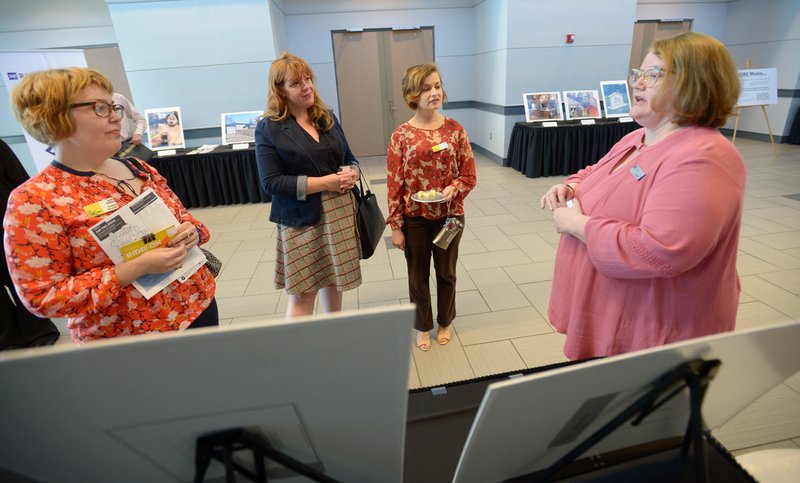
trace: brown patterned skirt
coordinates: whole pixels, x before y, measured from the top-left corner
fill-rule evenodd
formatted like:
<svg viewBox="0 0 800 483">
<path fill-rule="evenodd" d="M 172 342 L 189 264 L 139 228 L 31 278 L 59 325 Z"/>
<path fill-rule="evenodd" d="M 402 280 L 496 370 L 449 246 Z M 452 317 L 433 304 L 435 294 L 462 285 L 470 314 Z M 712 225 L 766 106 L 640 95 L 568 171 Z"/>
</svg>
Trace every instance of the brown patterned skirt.
<svg viewBox="0 0 800 483">
<path fill-rule="evenodd" d="M 317 225 L 297 228 L 279 225 L 276 239 L 277 251 L 275 266 L 275 288 L 285 288 L 288 294 L 293 295 L 315 292 L 323 288 L 334 286 L 341 292 L 358 287 L 361 283 L 359 242 L 357 237 L 355 225 L 355 215 L 356 203 L 354 195 L 349 191 L 341 194 L 328 192 L 322 192 L 322 217 Z"/>
</svg>

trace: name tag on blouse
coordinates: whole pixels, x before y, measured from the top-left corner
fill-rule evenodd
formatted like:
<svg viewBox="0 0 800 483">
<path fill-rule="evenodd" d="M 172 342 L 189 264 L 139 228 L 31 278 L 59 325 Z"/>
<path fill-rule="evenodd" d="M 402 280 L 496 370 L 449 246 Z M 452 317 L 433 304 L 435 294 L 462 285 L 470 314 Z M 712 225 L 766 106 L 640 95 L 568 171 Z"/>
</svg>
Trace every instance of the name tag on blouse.
<svg viewBox="0 0 800 483">
<path fill-rule="evenodd" d="M 432 151 L 434 152 L 438 152 L 442 150 L 447 149 L 449 146 L 450 145 L 446 142 L 442 142 L 442 143 L 435 145 L 432 147 Z"/>
<path fill-rule="evenodd" d="M 84 205 L 83 209 L 87 214 L 88 216 L 93 217 L 99 216 L 104 214 L 119 209 L 117 202 L 111 197 L 110 197 L 85 206 Z"/>
<path fill-rule="evenodd" d="M 634 165 L 630 170 L 631 175 L 638 181 L 644 177 L 646 173 L 643 170 L 639 165 Z"/>
</svg>

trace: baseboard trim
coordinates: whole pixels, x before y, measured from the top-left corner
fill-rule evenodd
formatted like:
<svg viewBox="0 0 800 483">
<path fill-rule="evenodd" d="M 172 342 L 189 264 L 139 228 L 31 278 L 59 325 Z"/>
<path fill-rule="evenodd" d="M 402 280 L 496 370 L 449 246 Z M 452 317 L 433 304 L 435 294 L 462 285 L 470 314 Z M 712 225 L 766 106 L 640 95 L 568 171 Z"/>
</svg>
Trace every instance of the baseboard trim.
<svg viewBox="0 0 800 483">
<path fill-rule="evenodd" d="M 481 146 L 472 142 L 471 141 L 471 146 L 474 151 L 490 159 L 490 160 L 503 167 L 508 167 L 510 165 L 507 159 L 497 155 L 496 154 Z"/>
<path fill-rule="evenodd" d="M 759 133 L 739 130 L 736 134 L 737 138 L 738 137 L 766 142 L 770 142 L 770 138 L 769 134 Z M 788 136 L 773 135 L 776 144 L 788 143 Z M 720 132 L 724 135 L 728 137 L 733 137 L 733 129 L 723 128 L 719 128 Z"/>
</svg>

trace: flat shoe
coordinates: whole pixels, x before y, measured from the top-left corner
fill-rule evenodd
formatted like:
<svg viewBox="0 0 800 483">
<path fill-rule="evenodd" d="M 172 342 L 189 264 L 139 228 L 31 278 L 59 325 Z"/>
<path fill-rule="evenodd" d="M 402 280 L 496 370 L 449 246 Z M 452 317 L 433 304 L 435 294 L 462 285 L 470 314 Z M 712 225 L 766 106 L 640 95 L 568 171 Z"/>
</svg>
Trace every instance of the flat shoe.
<svg viewBox="0 0 800 483">
<path fill-rule="evenodd" d="M 449 342 L 451 338 L 451 334 L 450 327 L 449 326 L 445 327 L 440 327 L 437 332 L 437 342 L 441 345 L 445 345 Z"/>
<path fill-rule="evenodd" d="M 426 352 L 430 350 L 431 346 L 429 333 L 426 331 L 422 332 L 418 331 L 416 337 L 416 342 L 417 346 L 421 351 Z"/>
</svg>

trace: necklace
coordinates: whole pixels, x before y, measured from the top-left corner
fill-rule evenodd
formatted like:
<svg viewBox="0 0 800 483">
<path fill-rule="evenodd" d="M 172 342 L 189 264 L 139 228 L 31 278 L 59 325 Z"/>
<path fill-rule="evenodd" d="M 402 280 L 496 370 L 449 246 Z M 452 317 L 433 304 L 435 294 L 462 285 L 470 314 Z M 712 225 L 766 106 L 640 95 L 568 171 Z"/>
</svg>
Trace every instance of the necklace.
<svg viewBox="0 0 800 483">
<path fill-rule="evenodd" d="M 139 195 L 133 186 L 128 182 L 136 179 L 136 175 L 133 175 L 131 178 L 121 179 L 110 176 L 103 173 L 95 172 L 96 175 L 99 175 L 109 179 L 115 182 L 115 187 L 122 192 L 127 194 L 126 189 L 135 197 Z"/>
</svg>

